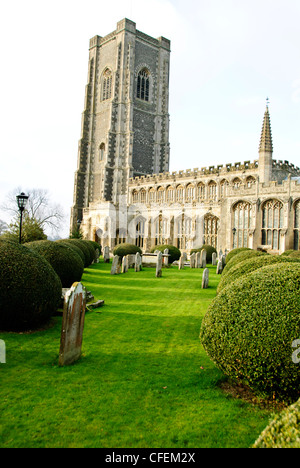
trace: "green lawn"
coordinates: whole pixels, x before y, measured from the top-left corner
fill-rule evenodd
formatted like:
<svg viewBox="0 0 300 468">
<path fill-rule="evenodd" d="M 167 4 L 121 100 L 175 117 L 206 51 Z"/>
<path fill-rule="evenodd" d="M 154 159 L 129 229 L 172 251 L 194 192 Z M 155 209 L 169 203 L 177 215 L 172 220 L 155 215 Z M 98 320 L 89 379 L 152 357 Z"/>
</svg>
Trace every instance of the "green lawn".
<svg viewBox="0 0 300 468">
<path fill-rule="evenodd" d="M 215 294 L 219 278 L 215 273 L 215 267 L 210 267 L 210 289 L 201 290 L 202 270 L 186 269 L 180 271 L 174 267 L 163 269 L 163 278 L 155 278 L 155 269 L 146 269 L 136 274 L 132 269 L 126 275 L 110 276 L 110 265 L 100 263 L 85 270 L 83 283 L 94 295 L 96 300 L 105 299 L 105 307 L 86 314 L 82 358 L 74 365 L 61 369 L 58 365 L 61 325 L 61 317 L 55 317 L 52 328 L 30 334 L 0 333 L 0 339 L 5 340 L 7 353 L 6 364 L 0 364 L 1 385 L 0 390 L 0 447 L 56 447 L 155 448 L 250 447 L 267 424 L 271 415 L 266 411 L 225 394 L 218 385 L 223 376 L 207 356 L 199 340 L 199 332 L 202 318 Z"/>
</svg>

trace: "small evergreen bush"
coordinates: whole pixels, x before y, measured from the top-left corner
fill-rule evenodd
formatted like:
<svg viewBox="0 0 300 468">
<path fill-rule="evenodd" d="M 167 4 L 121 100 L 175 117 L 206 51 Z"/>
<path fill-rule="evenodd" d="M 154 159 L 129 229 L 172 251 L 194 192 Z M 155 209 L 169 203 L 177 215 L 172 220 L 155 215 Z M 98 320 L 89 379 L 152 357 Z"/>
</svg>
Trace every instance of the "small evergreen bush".
<svg viewBox="0 0 300 468">
<path fill-rule="evenodd" d="M 200 248 L 196 249 L 192 249 L 190 253 L 191 254 L 199 252 L 201 252 L 203 249 L 206 250 L 206 259 L 207 263 L 212 263 L 212 255 L 213 253 L 217 253 L 216 249 L 212 246 L 208 245 L 204 245 Z"/>
<path fill-rule="evenodd" d="M 300 337 L 300 296 L 299 292 L 300 284 L 300 264 L 296 262 L 285 262 L 263 267 L 243 277 L 224 289 L 211 303 L 201 325 L 200 339 L 207 353 L 217 366 L 227 376 L 243 384 L 247 385 L 259 396 L 278 399 L 293 402 L 299 397 L 300 381 L 299 365 L 295 364 L 292 359 L 293 348 L 292 343 Z"/>
<path fill-rule="evenodd" d="M 63 288 L 70 288 L 74 282 L 79 282 L 81 280 L 84 269 L 84 263 L 78 254 L 67 245 L 45 240 L 43 241 L 38 241 L 24 244 L 29 248 L 33 250 L 45 258 L 53 268 L 61 280 Z"/>
<path fill-rule="evenodd" d="M 114 249 L 112 254 L 117 255 L 122 259 L 124 255 L 125 256 L 131 254 L 135 254 L 139 252 L 141 254 L 142 254 L 142 250 L 137 246 L 133 244 L 125 243 L 117 245 Z"/>
<path fill-rule="evenodd" d="M 12 331 L 19 330 L 28 330 L 37 328 L 46 324 L 58 308 L 62 292 L 62 285 L 60 279 L 51 266 L 44 258 L 37 253 L 26 247 L 13 242 L 0 240 L 0 282 L 1 286 L 0 291 L 0 329 Z"/>
<path fill-rule="evenodd" d="M 168 249 L 169 251 L 169 255 L 170 255 L 168 263 L 170 264 L 174 262 L 175 261 L 179 260 L 181 255 L 181 251 L 176 247 L 172 245 L 157 245 L 159 246 L 152 247 L 150 252 L 152 253 L 158 250 L 163 253 L 165 249 Z"/>
</svg>

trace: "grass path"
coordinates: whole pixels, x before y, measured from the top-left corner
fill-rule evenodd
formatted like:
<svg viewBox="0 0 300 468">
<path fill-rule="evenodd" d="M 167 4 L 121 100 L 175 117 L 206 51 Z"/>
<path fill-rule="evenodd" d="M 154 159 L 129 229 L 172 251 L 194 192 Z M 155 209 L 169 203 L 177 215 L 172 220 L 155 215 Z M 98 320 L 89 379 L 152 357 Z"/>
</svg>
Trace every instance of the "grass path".
<svg viewBox="0 0 300 468">
<path fill-rule="evenodd" d="M 82 359 L 72 366 L 60 369 L 57 364 L 60 339 L 61 318 L 57 316 L 51 329 L 30 334 L 0 333 L 0 338 L 6 342 L 7 363 L 0 366 L 0 412 L 0 447 L 135 447 L 156 448 L 249 447 L 268 423 L 270 414 L 240 400 L 236 400 L 222 392 L 217 383 L 224 378 L 207 356 L 199 340 L 201 321 L 215 293 L 219 278 L 215 273 L 215 267 L 210 267 L 210 289 L 201 290 L 202 270 L 179 270 L 173 267 L 163 271 L 163 278 L 155 278 L 155 269 L 145 269 L 137 274 L 131 269 L 126 275 L 110 276 L 110 266 L 101 263 L 86 270 L 82 281 L 97 299 L 105 299 L 105 307 L 86 314 Z"/>
</svg>

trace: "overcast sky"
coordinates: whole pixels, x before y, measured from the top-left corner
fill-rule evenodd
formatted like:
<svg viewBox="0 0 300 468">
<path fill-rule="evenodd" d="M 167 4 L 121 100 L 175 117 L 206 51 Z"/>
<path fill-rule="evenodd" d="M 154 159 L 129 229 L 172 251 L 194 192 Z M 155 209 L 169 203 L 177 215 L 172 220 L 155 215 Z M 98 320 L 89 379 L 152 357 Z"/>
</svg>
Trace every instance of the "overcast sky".
<svg viewBox="0 0 300 468">
<path fill-rule="evenodd" d="M 70 208 L 73 201 L 74 172 L 77 166 L 77 153 L 87 76 L 89 39 L 96 35 L 103 36 L 115 30 L 117 22 L 126 17 L 137 23 L 137 29 L 153 37 L 163 36 L 171 40 L 170 117 L 171 171 L 257 159 L 260 136 L 267 96 L 269 100 L 275 159 L 286 160 L 300 167 L 300 0 L 60 0 L 15 0 L 2 3 L 0 19 L 0 45 L 1 59 L 0 92 L 1 111 L 0 120 L 0 204 L 16 186 L 25 191 L 31 188 L 48 189 L 53 201 L 62 205 L 66 214 L 66 224 L 61 236 L 68 235 Z"/>
</svg>

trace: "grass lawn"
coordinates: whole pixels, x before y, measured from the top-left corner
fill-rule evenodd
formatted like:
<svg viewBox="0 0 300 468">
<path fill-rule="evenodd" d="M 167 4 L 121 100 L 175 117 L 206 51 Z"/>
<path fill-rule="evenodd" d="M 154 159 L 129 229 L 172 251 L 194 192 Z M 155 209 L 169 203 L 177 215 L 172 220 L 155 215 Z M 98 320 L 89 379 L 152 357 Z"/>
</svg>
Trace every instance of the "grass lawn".
<svg viewBox="0 0 300 468">
<path fill-rule="evenodd" d="M 110 265 L 101 263 L 84 270 L 83 283 L 94 295 L 96 300 L 105 299 L 105 307 L 86 314 L 82 358 L 72 366 L 61 368 L 57 365 L 60 342 L 61 317 L 55 317 L 50 328 L 30 334 L 0 333 L 0 338 L 6 342 L 6 364 L 0 364 L 1 385 L 0 390 L 0 447 L 51 447 L 160 448 L 249 447 L 268 423 L 272 413 L 224 393 L 218 384 L 224 377 L 207 356 L 199 341 L 199 332 L 202 318 L 215 294 L 219 278 L 215 273 L 215 267 L 210 267 L 210 287 L 206 291 L 201 289 L 202 270 L 186 268 L 180 271 L 175 267 L 164 269 L 162 278 L 155 278 L 155 270 L 151 268 L 135 273 L 132 269 L 126 275 L 110 276 Z"/>
</svg>

